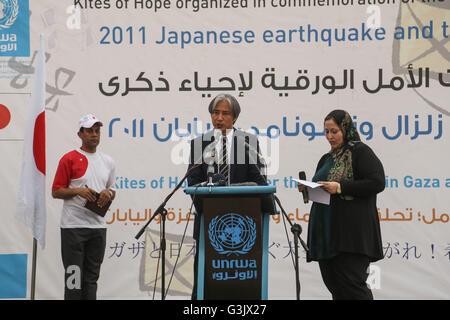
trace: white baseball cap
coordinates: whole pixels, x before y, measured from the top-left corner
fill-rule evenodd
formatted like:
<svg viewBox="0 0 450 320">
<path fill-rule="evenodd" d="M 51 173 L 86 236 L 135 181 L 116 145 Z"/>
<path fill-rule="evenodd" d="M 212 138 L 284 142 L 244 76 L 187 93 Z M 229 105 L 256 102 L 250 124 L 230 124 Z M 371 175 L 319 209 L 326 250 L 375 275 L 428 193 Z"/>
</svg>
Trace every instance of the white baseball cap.
<svg viewBox="0 0 450 320">
<path fill-rule="evenodd" d="M 103 126 L 102 122 L 92 114 L 88 114 L 80 119 L 79 123 L 79 127 L 82 128 L 91 128 L 94 124 L 98 123 L 100 125 L 98 126 Z"/>
</svg>

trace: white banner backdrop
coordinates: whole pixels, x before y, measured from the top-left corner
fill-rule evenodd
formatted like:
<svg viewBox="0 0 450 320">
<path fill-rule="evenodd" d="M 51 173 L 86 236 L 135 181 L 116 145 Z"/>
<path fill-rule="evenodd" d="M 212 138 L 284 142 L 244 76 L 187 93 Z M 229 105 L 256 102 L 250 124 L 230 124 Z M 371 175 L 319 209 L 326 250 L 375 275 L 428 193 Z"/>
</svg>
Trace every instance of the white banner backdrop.
<svg viewBox="0 0 450 320">
<path fill-rule="evenodd" d="M 152 222 L 145 235 L 138 240 L 133 238 L 186 172 L 190 140 L 212 127 L 207 107 L 212 97 L 221 92 L 234 93 L 243 108 L 236 126 L 258 135 L 269 166 L 269 178 L 291 219 L 302 226 L 305 241 L 310 205 L 305 205 L 292 180 L 303 169 L 311 179 L 320 156 L 330 149 L 324 135 L 323 118 L 334 108 L 343 108 L 352 115 L 363 141 L 373 148 L 383 163 L 386 175 L 386 189 L 378 197 L 385 258 L 371 265 L 369 281 L 376 299 L 449 299 L 450 275 L 449 201 L 450 173 L 447 165 L 450 154 L 448 131 L 450 111 L 450 46 L 449 42 L 450 2 L 446 0 L 424 4 L 417 1 L 297 0 L 189 1 L 185 0 L 30 1 L 31 57 L 0 56 L 0 99 L 1 201 L 3 212 L 0 227 L 0 254 L 28 252 L 31 267 L 31 235 L 14 216 L 26 112 L 40 33 L 45 34 L 47 51 L 47 225 L 46 248 L 38 252 L 36 298 L 41 299 L 59 299 L 63 297 L 64 277 L 61 259 L 59 224 L 62 201 L 51 198 L 51 186 L 58 162 L 63 154 L 80 146 L 77 123 L 81 116 L 93 112 L 104 124 L 100 149 L 115 158 L 117 197 L 107 215 L 108 227 L 106 253 L 99 280 L 98 299 L 147 299 L 160 297 L 159 280 L 154 291 L 159 249 L 159 219 Z M 169 299 L 189 299 L 191 290 L 193 254 L 192 219 L 186 229 L 191 204 L 190 199 L 181 190 L 168 202 L 168 266 L 172 268 L 179 254 L 178 264 L 170 286 Z M 269 247 L 269 299 L 295 299 L 294 272 L 288 241 L 280 215 L 271 219 Z M 300 263 L 301 297 L 305 299 L 329 299 L 330 295 L 322 282 L 317 263 L 307 263 L 302 249 Z M 185 228 L 187 232 L 182 249 L 180 244 Z M 167 282 L 173 272 L 167 269 Z"/>
</svg>

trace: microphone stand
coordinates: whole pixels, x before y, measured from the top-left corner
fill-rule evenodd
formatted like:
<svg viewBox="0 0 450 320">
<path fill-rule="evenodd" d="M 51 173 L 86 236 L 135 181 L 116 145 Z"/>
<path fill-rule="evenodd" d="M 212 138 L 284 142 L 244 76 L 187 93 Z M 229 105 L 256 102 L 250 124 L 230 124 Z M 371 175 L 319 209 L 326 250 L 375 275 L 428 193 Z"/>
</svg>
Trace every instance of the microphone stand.
<svg viewBox="0 0 450 320">
<path fill-rule="evenodd" d="M 296 296 L 297 300 L 300 300 L 300 288 L 301 290 L 299 275 L 299 262 L 298 245 L 299 240 L 305 251 L 309 251 L 307 246 L 300 236 L 302 230 L 301 226 L 297 223 L 293 224 L 282 206 L 280 201 L 275 194 L 273 196 L 279 207 L 291 226 L 291 231 L 294 236 L 294 244 L 295 248 L 294 252 L 295 256 L 295 261 L 294 265 L 296 277 Z M 249 149 L 249 155 L 254 161 L 254 157 L 250 154 L 250 150 L 251 151 L 255 152 L 258 159 L 262 164 L 264 169 L 266 169 L 266 164 L 264 159 L 259 152 L 247 143 L 245 143 Z M 261 175 L 265 181 L 268 186 L 266 177 L 260 172 Z M 255 163 L 256 168 L 260 169 L 259 166 Z"/>
<path fill-rule="evenodd" d="M 161 296 L 161 300 L 165 300 L 165 262 L 166 242 L 165 227 L 166 217 L 168 212 L 165 208 L 168 201 L 173 195 L 181 186 L 192 170 L 202 165 L 204 163 L 200 163 L 195 165 L 188 170 L 182 179 L 175 188 L 164 200 L 156 210 L 150 220 L 142 227 L 140 231 L 136 234 L 135 239 L 138 240 L 144 232 L 148 225 L 152 222 L 155 217 L 159 214 L 161 215 L 162 227 L 162 232 L 160 244 L 161 256 L 162 261 L 161 264 L 162 268 L 161 283 L 161 290 L 162 294 Z"/>
<path fill-rule="evenodd" d="M 273 195 L 275 200 L 280 208 L 283 214 L 288 221 L 291 227 L 291 232 L 293 233 L 294 239 L 294 243 L 295 263 L 294 263 L 296 278 L 296 296 L 297 300 L 300 300 L 300 291 L 301 289 L 299 275 L 299 261 L 298 244 L 300 240 L 300 242 L 305 251 L 309 251 L 309 250 L 306 244 L 302 239 L 300 236 L 302 229 L 300 225 L 296 223 L 294 225 L 292 222 L 289 218 L 287 214 L 282 206 L 280 201 L 276 195 Z"/>
</svg>

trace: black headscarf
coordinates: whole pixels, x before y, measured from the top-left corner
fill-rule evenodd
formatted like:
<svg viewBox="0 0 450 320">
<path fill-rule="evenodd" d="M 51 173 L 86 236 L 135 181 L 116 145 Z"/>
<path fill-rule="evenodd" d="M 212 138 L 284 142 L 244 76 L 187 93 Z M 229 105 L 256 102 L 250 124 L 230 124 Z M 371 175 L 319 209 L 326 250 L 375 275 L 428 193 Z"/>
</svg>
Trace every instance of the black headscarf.
<svg viewBox="0 0 450 320">
<path fill-rule="evenodd" d="M 333 110 L 326 116 L 325 120 L 333 119 L 339 127 L 343 133 L 344 141 L 344 145 L 351 141 L 361 141 L 358 133 L 348 112 L 344 110 Z"/>
<path fill-rule="evenodd" d="M 334 181 L 338 182 L 347 181 L 353 181 L 352 154 L 352 147 L 357 143 L 361 141 L 358 133 L 348 112 L 341 110 L 334 110 L 326 116 L 325 121 L 330 119 L 334 120 L 342 132 L 344 143 L 338 148 L 330 150 L 330 153 L 334 160 L 334 164 L 329 173 L 328 177 L 328 181 Z"/>
</svg>

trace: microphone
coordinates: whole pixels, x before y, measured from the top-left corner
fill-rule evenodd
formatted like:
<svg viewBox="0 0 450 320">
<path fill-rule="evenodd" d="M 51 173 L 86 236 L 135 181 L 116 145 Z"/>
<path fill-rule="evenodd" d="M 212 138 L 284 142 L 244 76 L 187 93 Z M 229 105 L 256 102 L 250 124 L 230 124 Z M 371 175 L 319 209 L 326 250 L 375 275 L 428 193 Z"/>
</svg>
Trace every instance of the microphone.
<svg viewBox="0 0 450 320">
<path fill-rule="evenodd" d="M 304 203 L 307 204 L 309 201 L 309 194 L 307 188 L 305 187 L 306 188 L 302 191 Z M 304 171 L 300 171 L 299 174 L 299 179 L 302 180 L 306 180 L 306 175 Z"/>
<path fill-rule="evenodd" d="M 225 176 L 221 174 L 215 174 L 207 181 L 202 182 L 194 185 L 191 187 L 195 187 L 214 186 L 224 186 L 226 185 Z"/>
<path fill-rule="evenodd" d="M 214 184 L 213 178 L 215 171 L 214 163 L 217 162 L 216 155 L 216 150 L 215 150 L 217 145 L 220 140 L 221 132 L 220 130 L 215 129 L 213 133 L 213 142 L 209 143 L 205 148 L 203 153 L 203 157 L 204 161 L 208 166 L 207 170 L 208 186 L 213 186 Z"/>
<path fill-rule="evenodd" d="M 211 142 L 207 144 L 203 150 L 201 157 L 198 162 L 199 164 L 202 159 L 205 164 L 209 165 L 213 165 L 216 161 L 216 147 L 220 140 L 221 136 L 222 135 L 220 130 L 214 128 L 214 132 L 212 134 L 211 138 Z M 208 140 L 203 140 L 206 141 Z"/>
<path fill-rule="evenodd" d="M 213 184 L 214 170 L 215 172 L 214 167 L 214 166 L 211 162 L 209 165 L 208 163 L 207 174 L 208 181 L 207 185 L 210 186 L 214 185 Z"/>
</svg>

